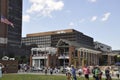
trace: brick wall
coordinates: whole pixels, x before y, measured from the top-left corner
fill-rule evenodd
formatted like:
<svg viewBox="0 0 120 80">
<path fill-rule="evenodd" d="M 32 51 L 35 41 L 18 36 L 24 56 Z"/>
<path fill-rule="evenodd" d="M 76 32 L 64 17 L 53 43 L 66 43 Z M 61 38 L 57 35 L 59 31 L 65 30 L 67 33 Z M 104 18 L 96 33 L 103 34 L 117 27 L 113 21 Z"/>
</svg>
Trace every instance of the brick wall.
<svg viewBox="0 0 120 80">
<path fill-rule="evenodd" d="M 0 64 L 1 62 L 4 66 L 3 70 L 2 68 L 3 73 L 17 73 L 18 69 L 18 61 L 14 60 L 0 60 Z"/>
</svg>

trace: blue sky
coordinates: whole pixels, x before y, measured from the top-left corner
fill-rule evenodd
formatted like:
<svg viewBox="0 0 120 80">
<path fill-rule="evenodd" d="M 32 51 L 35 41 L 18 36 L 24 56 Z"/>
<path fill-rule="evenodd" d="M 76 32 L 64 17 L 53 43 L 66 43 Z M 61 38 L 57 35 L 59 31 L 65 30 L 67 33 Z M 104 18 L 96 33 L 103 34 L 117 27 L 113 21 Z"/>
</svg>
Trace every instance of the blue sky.
<svg viewBox="0 0 120 80">
<path fill-rule="evenodd" d="M 94 38 L 94 41 L 98 41 L 102 43 L 106 44 L 112 47 L 112 49 L 120 49 L 120 36 L 119 38 L 120 32 L 120 12 L 119 7 L 120 9 L 120 0 L 23 0 L 23 17 L 22 36 L 24 37 L 27 35 L 25 34 L 33 33 L 51 31 L 55 30 L 68 29 L 75 29 L 85 34 Z"/>
</svg>

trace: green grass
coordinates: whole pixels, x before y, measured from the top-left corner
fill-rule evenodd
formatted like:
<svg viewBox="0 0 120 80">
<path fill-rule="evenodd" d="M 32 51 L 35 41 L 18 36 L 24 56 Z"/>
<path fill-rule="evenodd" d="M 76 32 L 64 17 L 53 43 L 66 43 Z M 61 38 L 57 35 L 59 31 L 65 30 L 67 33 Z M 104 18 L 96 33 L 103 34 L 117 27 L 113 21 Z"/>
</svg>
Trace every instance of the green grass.
<svg viewBox="0 0 120 80">
<path fill-rule="evenodd" d="M 40 75 L 26 74 L 6 74 L 1 77 L 3 78 L 0 78 L 0 80 L 67 80 L 66 77 L 67 76 L 53 75 Z M 76 78 L 79 80 L 85 80 L 82 78 L 78 78 L 80 77 Z M 89 79 L 92 80 L 94 79 Z M 103 78 L 103 80 L 104 80 L 104 79 Z"/>
<path fill-rule="evenodd" d="M 66 80 L 66 77 L 64 76 L 57 76 L 51 75 L 53 76 L 49 75 L 34 75 L 30 74 L 32 75 L 28 74 L 6 74 L 1 77 L 3 78 L 0 78 L 0 80 Z"/>
</svg>

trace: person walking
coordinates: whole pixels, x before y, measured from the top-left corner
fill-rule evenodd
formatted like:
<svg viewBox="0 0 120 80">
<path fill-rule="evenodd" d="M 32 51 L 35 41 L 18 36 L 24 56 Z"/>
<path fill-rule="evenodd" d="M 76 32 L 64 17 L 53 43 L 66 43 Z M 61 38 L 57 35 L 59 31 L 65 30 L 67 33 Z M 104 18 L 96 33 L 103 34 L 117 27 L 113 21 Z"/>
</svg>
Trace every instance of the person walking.
<svg viewBox="0 0 120 80">
<path fill-rule="evenodd" d="M 101 68 L 98 68 L 99 72 L 99 75 L 98 76 L 99 80 L 102 80 L 102 76 L 103 72 L 99 69 Z"/>
<path fill-rule="evenodd" d="M 83 69 L 83 72 L 86 80 L 89 80 L 89 76 L 90 72 L 89 67 L 85 66 Z"/>
<path fill-rule="evenodd" d="M 72 80 L 71 73 L 69 71 L 66 73 L 67 79 L 68 80 Z"/>
<path fill-rule="evenodd" d="M 73 80 L 77 80 L 76 74 L 76 70 L 72 64 L 71 68 L 72 67 L 71 71 L 73 79 Z"/>
<path fill-rule="evenodd" d="M 50 73 L 52 76 L 53 73 L 53 69 L 51 67 L 50 69 Z"/>
<path fill-rule="evenodd" d="M 95 71 L 96 67 L 94 66 L 93 65 L 92 72 L 93 76 L 93 80 L 97 80 L 95 78 Z"/>
<path fill-rule="evenodd" d="M 99 80 L 99 70 L 97 66 L 95 69 L 95 80 Z"/>
<path fill-rule="evenodd" d="M 110 72 L 110 68 L 108 66 L 105 71 L 106 80 L 111 80 Z"/>
<path fill-rule="evenodd" d="M 119 80 L 119 79 L 120 74 L 118 70 L 116 73 L 116 75 L 118 79 Z"/>
<path fill-rule="evenodd" d="M 82 74 L 82 69 L 81 68 L 78 70 L 78 74 L 80 78 Z"/>
<path fill-rule="evenodd" d="M 45 68 L 45 75 L 47 75 L 47 68 Z"/>
<path fill-rule="evenodd" d="M 94 80 L 102 80 L 102 73 L 99 67 L 98 66 L 98 65 L 94 67 L 92 71 Z"/>
</svg>

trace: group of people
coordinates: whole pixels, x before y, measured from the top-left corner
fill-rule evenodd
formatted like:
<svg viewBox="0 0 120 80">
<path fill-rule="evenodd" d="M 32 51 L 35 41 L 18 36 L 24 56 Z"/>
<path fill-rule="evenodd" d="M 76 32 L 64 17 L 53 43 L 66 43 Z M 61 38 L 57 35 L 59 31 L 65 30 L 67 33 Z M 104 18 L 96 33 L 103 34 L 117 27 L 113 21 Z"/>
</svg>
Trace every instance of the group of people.
<svg viewBox="0 0 120 80">
<path fill-rule="evenodd" d="M 102 80 L 102 77 L 103 73 L 98 66 L 94 66 L 92 70 L 91 71 L 89 66 L 85 66 L 82 68 L 82 72 L 83 72 L 85 80 L 89 80 L 89 76 L 91 72 L 93 76 L 93 79 L 95 80 Z M 68 72 L 67 75 L 67 80 L 73 80 L 77 80 L 76 73 L 76 68 L 75 70 L 74 66 L 71 67 L 71 72 Z M 105 70 L 105 74 L 106 80 L 112 80 L 111 76 L 110 75 L 110 69 L 108 66 Z M 82 73 L 78 73 L 80 76 Z M 71 79 L 71 78 L 72 78 L 73 79 Z"/>
<path fill-rule="evenodd" d="M 76 77 L 76 70 L 73 65 L 71 66 L 71 71 L 68 71 L 66 75 L 67 76 L 67 80 L 77 80 L 77 77 Z M 72 75 L 72 77 L 71 76 Z M 72 79 L 73 78 L 73 79 Z"/>
<path fill-rule="evenodd" d="M 91 72 L 93 75 L 93 79 L 96 80 L 102 80 L 102 75 L 103 73 L 98 66 L 94 66 Z M 89 67 L 85 66 L 83 69 L 83 74 L 84 72 L 85 78 L 86 80 L 90 80 L 89 79 L 90 70 Z M 106 80 L 112 80 L 110 74 L 110 68 L 108 66 L 105 70 L 105 72 Z"/>
<path fill-rule="evenodd" d="M 51 76 L 53 73 L 53 68 L 51 68 L 49 70 Z M 48 72 L 48 69 L 46 67 L 44 71 L 45 73 L 46 76 Z"/>
</svg>

